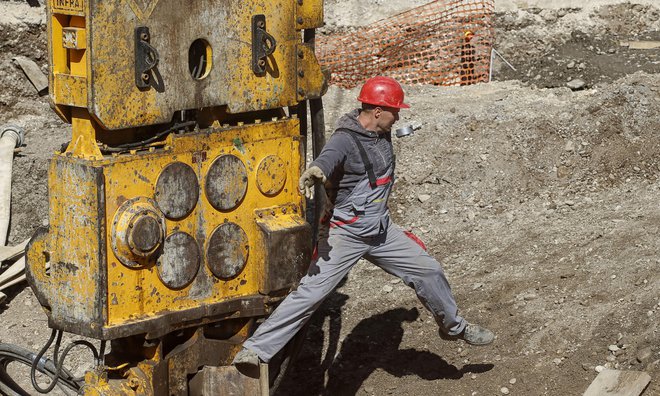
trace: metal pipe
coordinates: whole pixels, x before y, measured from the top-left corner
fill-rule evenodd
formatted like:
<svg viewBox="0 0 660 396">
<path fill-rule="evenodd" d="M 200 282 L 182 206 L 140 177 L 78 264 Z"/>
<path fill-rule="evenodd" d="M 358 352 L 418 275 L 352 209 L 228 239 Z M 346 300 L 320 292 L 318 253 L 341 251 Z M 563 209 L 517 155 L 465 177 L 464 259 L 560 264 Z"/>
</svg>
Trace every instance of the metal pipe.
<svg viewBox="0 0 660 396">
<path fill-rule="evenodd" d="M 14 149 L 21 146 L 23 143 L 24 132 L 19 126 L 4 126 L 0 134 L 0 245 L 5 246 L 7 239 L 10 214 L 11 192 L 12 167 L 13 163 Z"/>
<path fill-rule="evenodd" d="M 313 159 L 317 158 L 320 154 L 322 149 L 325 144 L 325 128 L 322 98 L 309 99 L 309 108 L 311 125 L 312 147 Z M 325 200 L 326 194 L 322 185 L 318 184 L 315 187 L 314 217 L 313 230 L 314 240 L 314 244 L 316 244 L 320 219 L 325 207 Z M 314 49 L 315 41 L 315 29 L 306 29 L 304 32 L 304 39 L 305 43 L 310 44 Z"/>
</svg>

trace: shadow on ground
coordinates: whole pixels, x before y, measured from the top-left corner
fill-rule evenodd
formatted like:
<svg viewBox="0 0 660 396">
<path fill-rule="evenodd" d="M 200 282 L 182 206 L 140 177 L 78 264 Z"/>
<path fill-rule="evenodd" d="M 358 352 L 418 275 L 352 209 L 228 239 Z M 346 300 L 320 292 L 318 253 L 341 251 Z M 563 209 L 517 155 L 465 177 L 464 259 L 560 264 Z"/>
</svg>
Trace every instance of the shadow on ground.
<svg viewBox="0 0 660 396">
<path fill-rule="evenodd" d="M 404 334 L 403 323 L 415 321 L 420 315 L 417 309 L 397 308 L 366 318 L 358 323 L 340 344 L 339 339 L 341 327 L 341 312 L 348 296 L 335 291 L 314 315 L 310 324 L 305 344 L 297 360 L 278 390 L 275 396 L 330 395 L 355 395 L 369 376 L 379 368 L 396 377 L 413 375 L 429 381 L 443 379 L 461 379 L 465 373 L 479 373 L 491 370 L 494 365 L 486 364 L 465 365 L 460 369 L 431 352 L 413 349 L 399 349 Z M 323 324 L 329 320 L 328 335 L 323 334 Z"/>
</svg>

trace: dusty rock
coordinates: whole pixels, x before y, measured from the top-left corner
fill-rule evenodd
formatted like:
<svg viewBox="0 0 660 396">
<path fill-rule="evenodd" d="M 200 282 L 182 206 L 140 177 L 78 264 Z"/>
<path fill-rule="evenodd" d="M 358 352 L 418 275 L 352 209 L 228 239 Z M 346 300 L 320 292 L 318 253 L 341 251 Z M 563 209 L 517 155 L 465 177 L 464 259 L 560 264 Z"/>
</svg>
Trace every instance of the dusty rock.
<svg viewBox="0 0 660 396">
<path fill-rule="evenodd" d="M 572 90 L 576 91 L 584 88 L 586 84 L 584 80 L 580 79 L 574 79 L 570 81 L 565 85 L 568 87 Z"/>
<path fill-rule="evenodd" d="M 652 350 L 650 346 L 648 346 L 641 349 L 637 352 L 636 358 L 638 362 L 643 363 L 647 361 L 651 358 L 652 354 Z"/>
<path fill-rule="evenodd" d="M 431 195 L 427 194 L 421 194 L 419 195 L 418 196 L 418 200 L 423 203 L 431 199 Z"/>
</svg>

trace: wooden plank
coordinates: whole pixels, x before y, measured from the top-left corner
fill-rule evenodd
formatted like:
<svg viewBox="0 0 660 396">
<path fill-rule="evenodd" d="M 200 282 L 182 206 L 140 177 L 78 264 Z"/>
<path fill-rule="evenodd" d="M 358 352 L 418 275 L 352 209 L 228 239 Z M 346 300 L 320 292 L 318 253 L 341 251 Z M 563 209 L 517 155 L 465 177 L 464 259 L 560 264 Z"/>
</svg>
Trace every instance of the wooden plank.
<svg viewBox="0 0 660 396">
<path fill-rule="evenodd" d="M 660 48 L 660 41 L 631 41 L 629 42 L 621 42 L 621 46 L 623 46 L 627 47 L 631 49 L 653 49 Z"/>
<path fill-rule="evenodd" d="M 26 261 L 24 256 L 18 260 L 14 263 L 6 270 L 0 275 L 0 290 L 2 290 L 5 283 L 9 282 L 10 280 L 14 278 L 18 275 L 25 271 Z"/>
<path fill-rule="evenodd" d="M 650 382 L 651 378 L 647 372 L 611 370 L 608 369 L 601 372 L 590 385 L 583 396 L 640 396 Z"/>
<path fill-rule="evenodd" d="M 36 63 L 30 59 L 22 56 L 17 56 L 12 59 L 23 71 L 29 80 L 35 88 L 40 95 L 47 93 L 48 85 L 48 77 L 44 74 Z"/>
<path fill-rule="evenodd" d="M 0 246 L 0 262 L 15 259 L 19 257 L 24 254 L 25 248 L 30 239 L 26 239 L 26 240 L 14 246 Z"/>
</svg>

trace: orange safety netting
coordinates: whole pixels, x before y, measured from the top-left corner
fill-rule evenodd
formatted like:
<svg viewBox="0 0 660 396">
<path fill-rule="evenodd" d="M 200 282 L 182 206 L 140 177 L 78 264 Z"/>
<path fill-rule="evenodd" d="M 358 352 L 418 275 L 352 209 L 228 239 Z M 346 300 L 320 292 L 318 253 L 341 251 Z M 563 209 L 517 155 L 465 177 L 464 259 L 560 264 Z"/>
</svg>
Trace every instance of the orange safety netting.
<svg viewBox="0 0 660 396">
<path fill-rule="evenodd" d="M 493 37 L 492 19 L 494 10 L 494 0 L 465 0 L 461 1 L 437 0 L 359 29 L 355 32 L 340 35 L 318 36 L 316 42 L 316 53 L 322 67 L 331 71 L 331 83 L 346 88 L 351 88 L 360 84 L 370 77 L 378 75 L 390 76 L 405 84 L 466 85 L 488 80 L 489 67 Z M 465 34 L 469 31 L 475 34 L 469 40 Z"/>
</svg>

